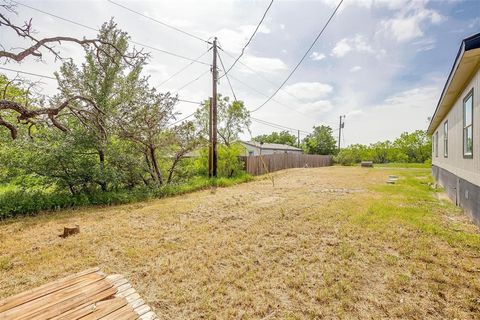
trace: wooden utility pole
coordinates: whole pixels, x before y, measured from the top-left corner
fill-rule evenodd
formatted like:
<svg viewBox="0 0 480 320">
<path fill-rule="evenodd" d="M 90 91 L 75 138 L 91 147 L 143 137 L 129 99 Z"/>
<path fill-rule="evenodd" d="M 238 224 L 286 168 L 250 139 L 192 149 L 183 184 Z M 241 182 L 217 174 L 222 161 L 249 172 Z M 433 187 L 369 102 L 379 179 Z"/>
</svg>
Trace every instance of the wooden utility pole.
<svg viewBox="0 0 480 320">
<path fill-rule="evenodd" d="M 300 145 L 300 130 L 298 130 L 297 133 L 297 146 L 299 149 Z"/>
<path fill-rule="evenodd" d="M 210 137 L 209 160 L 209 176 L 214 178 L 217 177 L 217 165 L 218 161 L 217 148 L 217 80 L 218 76 L 217 69 L 217 39 L 215 36 L 213 43 L 213 51 L 212 74 L 212 97 L 210 101 Z"/>
<path fill-rule="evenodd" d="M 342 130 L 344 126 L 344 122 L 342 122 L 342 118 L 345 119 L 345 115 L 341 115 L 340 117 L 339 128 L 338 145 L 338 150 L 340 150 L 341 146 L 341 136 Z"/>
<path fill-rule="evenodd" d="M 208 146 L 209 150 L 208 159 L 208 174 L 210 178 L 212 175 L 212 161 L 213 159 L 212 144 L 212 101 L 213 100 L 210 96 L 209 102 L 209 106 L 208 115 L 209 113 L 208 126 L 209 142 Z"/>
</svg>

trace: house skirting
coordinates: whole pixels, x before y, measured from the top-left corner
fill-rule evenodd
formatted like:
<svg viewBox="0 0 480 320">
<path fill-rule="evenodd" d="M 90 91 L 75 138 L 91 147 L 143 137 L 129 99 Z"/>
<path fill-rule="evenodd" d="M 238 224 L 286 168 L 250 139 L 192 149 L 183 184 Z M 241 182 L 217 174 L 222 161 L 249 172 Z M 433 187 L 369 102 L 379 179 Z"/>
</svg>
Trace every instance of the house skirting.
<svg viewBox="0 0 480 320">
<path fill-rule="evenodd" d="M 432 174 L 435 179 L 445 190 L 448 196 L 455 204 L 463 209 L 473 220 L 476 225 L 480 226 L 480 187 L 468 181 L 457 176 L 449 171 L 437 166 L 432 165 Z"/>
</svg>

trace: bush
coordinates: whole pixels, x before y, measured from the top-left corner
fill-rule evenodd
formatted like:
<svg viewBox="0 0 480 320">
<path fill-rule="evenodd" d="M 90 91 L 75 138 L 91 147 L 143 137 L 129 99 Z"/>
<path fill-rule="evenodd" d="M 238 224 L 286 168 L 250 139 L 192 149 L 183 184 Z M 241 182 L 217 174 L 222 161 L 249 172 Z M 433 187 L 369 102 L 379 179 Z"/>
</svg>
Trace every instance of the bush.
<svg viewBox="0 0 480 320">
<path fill-rule="evenodd" d="M 31 191 L 17 190 L 0 193 L 0 220 L 21 215 L 34 214 L 43 211 L 52 211 L 70 208 L 76 208 L 89 205 L 116 205 L 129 203 L 151 199 L 183 194 L 212 186 L 225 187 L 235 184 L 249 181 L 253 178 L 246 174 L 240 174 L 232 178 L 227 178 L 209 179 L 205 177 L 194 177 L 186 182 L 182 183 L 165 185 L 157 188 L 139 188 L 131 190 L 120 190 L 105 192 L 97 192 L 89 194 L 81 194 L 73 196 L 67 193 L 40 191 Z"/>
<path fill-rule="evenodd" d="M 236 143 L 229 146 L 221 145 L 217 145 L 218 159 L 218 165 L 217 169 L 218 177 L 225 177 L 229 178 L 244 174 L 243 167 L 243 163 L 239 159 L 239 157 L 242 153 L 244 149 L 240 144 Z M 200 157 L 196 159 L 195 164 L 197 172 L 204 175 L 208 175 L 208 148 L 203 148 L 200 153 Z"/>
</svg>

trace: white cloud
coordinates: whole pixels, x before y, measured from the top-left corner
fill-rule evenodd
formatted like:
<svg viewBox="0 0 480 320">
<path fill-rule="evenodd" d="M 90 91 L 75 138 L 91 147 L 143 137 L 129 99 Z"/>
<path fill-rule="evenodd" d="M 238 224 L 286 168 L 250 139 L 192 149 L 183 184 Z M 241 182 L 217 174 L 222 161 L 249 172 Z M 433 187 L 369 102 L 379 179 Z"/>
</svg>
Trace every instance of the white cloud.
<svg viewBox="0 0 480 320">
<path fill-rule="evenodd" d="M 424 87 L 416 88 L 407 90 L 394 95 L 387 98 L 382 105 L 378 106 L 378 108 L 390 108 L 411 109 L 425 109 L 426 107 L 431 110 L 431 106 L 435 105 L 438 98 L 439 93 L 438 88 L 431 86 L 426 86 Z"/>
<path fill-rule="evenodd" d="M 276 99 L 288 105 L 293 109 L 305 114 L 314 115 L 323 114 L 333 109 L 332 103 L 329 99 L 329 95 L 333 92 L 333 87 L 328 84 L 317 82 L 298 82 L 284 87 L 284 91 L 280 91 Z"/>
<path fill-rule="evenodd" d="M 396 9 L 400 8 L 405 4 L 405 0 L 348 0 L 350 1 L 344 1 L 340 9 L 350 6 L 356 6 L 361 8 L 365 8 L 369 9 L 373 7 L 386 7 L 389 9 Z M 339 0 L 323 0 L 324 3 L 332 7 L 337 7 Z"/>
<path fill-rule="evenodd" d="M 312 52 L 312 54 L 310 56 L 311 59 L 315 61 L 318 61 L 322 60 L 326 57 L 325 54 L 317 52 Z"/>
<path fill-rule="evenodd" d="M 360 66 L 355 66 L 351 68 L 350 71 L 351 72 L 356 72 L 362 70 L 362 67 Z"/>
<path fill-rule="evenodd" d="M 337 42 L 337 43 L 333 49 L 331 55 L 335 57 L 341 57 L 345 56 L 348 52 L 352 51 L 352 48 L 349 43 L 347 38 L 345 38 Z"/>
<path fill-rule="evenodd" d="M 352 38 L 344 38 L 337 42 L 335 46 L 332 50 L 331 55 L 338 58 L 345 56 L 348 53 L 352 51 L 363 52 L 373 53 L 374 51 L 372 47 L 367 43 L 364 36 L 358 34 Z"/>
<path fill-rule="evenodd" d="M 365 112 L 359 109 L 355 109 L 350 111 L 345 115 L 347 119 L 348 118 L 363 114 Z"/>
<path fill-rule="evenodd" d="M 436 40 L 432 38 L 425 38 L 414 42 L 412 42 L 412 45 L 416 47 L 416 51 L 418 52 L 427 51 L 434 49 L 436 44 Z"/>
<path fill-rule="evenodd" d="M 314 101 L 325 97 L 333 91 L 333 87 L 331 85 L 318 82 L 299 82 L 294 84 L 286 86 L 284 90 L 298 98 L 305 101 Z"/>
<path fill-rule="evenodd" d="M 301 104 L 297 109 L 301 112 L 308 114 L 318 114 L 325 113 L 333 109 L 333 107 L 332 103 L 328 100 L 317 100 L 317 101 L 305 103 Z"/>
<path fill-rule="evenodd" d="M 288 67 L 281 59 L 275 58 L 259 57 L 248 54 L 245 54 L 242 58 L 243 62 L 250 67 L 255 70 L 261 72 L 269 73 L 273 73 L 279 71 L 288 69 Z M 239 69 L 246 73 L 252 73 L 248 68 L 243 68 L 240 64 Z"/>
<path fill-rule="evenodd" d="M 242 49 L 251 36 L 256 27 L 255 25 L 241 25 L 233 29 L 228 28 L 224 28 L 220 30 L 215 33 L 220 40 L 220 45 L 226 50 L 235 53 L 239 53 Z M 258 30 L 256 37 L 259 34 L 268 34 L 272 31 L 268 27 L 261 25 Z"/>
<path fill-rule="evenodd" d="M 435 10 L 426 8 L 426 4 L 421 1 L 416 1 L 405 4 L 405 8 L 403 9 L 392 18 L 383 20 L 380 23 L 382 32 L 388 37 L 393 36 L 394 39 L 399 42 L 407 42 L 425 35 L 423 29 L 426 24 L 438 24 L 445 20 L 445 17 L 443 16 Z"/>
<path fill-rule="evenodd" d="M 469 22 L 468 27 L 469 28 L 475 28 L 479 26 L 480 26 L 480 17 L 477 17 L 473 19 Z"/>
</svg>

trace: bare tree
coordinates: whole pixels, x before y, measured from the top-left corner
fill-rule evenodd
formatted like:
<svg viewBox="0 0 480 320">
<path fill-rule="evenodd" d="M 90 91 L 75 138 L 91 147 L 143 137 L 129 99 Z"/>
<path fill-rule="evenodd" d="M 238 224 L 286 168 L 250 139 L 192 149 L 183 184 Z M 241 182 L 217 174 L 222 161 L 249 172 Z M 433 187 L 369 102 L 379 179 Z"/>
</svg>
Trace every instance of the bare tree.
<svg viewBox="0 0 480 320">
<path fill-rule="evenodd" d="M 14 48 L 7 50 L 4 44 L 0 42 L 0 62 L 7 63 L 11 61 L 20 62 L 29 57 L 35 57 L 40 60 L 42 59 L 42 48 L 53 55 L 55 59 L 66 60 L 54 46 L 63 42 L 69 42 L 76 43 L 82 46 L 86 49 L 93 46 L 97 59 L 101 56 L 109 58 L 110 62 L 118 65 L 119 62 L 116 56 L 120 55 L 124 62 L 129 65 L 133 66 L 132 61 L 138 61 L 138 59 L 145 59 L 148 55 L 134 49 L 132 52 L 128 53 L 110 42 L 100 38 L 92 39 L 79 39 L 71 37 L 61 36 L 45 38 L 36 38 L 32 25 L 32 19 L 24 22 L 22 26 L 12 22 L 8 15 L 16 14 L 15 7 L 12 3 L 4 0 L 0 7 L 0 27 L 4 27 L 12 31 L 20 38 L 29 41 L 30 45 L 25 49 L 16 52 Z M 63 110 L 68 109 L 79 118 L 82 112 L 78 107 L 80 104 L 73 104 L 74 101 L 80 101 L 97 109 L 95 104 L 91 98 L 79 95 L 73 95 L 60 102 L 55 106 L 44 108 L 33 108 L 28 105 L 28 98 L 22 102 L 16 101 L 8 98 L 5 93 L 8 87 L 12 83 L 8 83 L 3 89 L 4 94 L 0 102 L 0 126 L 7 128 L 13 140 L 18 136 L 18 129 L 17 124 L 27 124 L 30 128 L 37 123 L 38 119 L 42 117 L 48 119 L 53 126 L 63 131 L 67 131 L 67 128 L 59 122 L 58 117 Z M 16 124 L 6 119 L 6 114 L 16 113 Z M 110 47 L 114 50 L 105 50 Z"/>
</svg>

